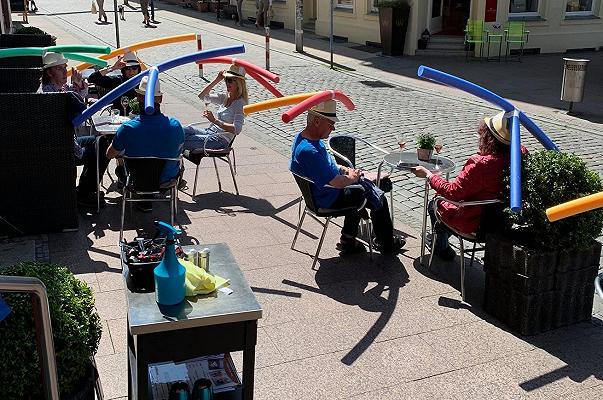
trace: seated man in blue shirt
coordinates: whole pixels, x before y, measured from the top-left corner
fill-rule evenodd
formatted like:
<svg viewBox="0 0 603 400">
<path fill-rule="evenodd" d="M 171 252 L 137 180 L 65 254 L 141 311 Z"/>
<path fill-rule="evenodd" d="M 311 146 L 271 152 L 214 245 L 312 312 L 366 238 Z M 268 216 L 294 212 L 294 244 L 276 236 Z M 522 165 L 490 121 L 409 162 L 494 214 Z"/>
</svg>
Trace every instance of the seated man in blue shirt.
<svg viewBox="0 0 603 400">
<path fill-rule="evenodd" d="M 290 170 L 294 173 L 310 179 L 314 182 L 312 186 L 312 193 L 318 208 L 337 209 L 356 206 L 360 206 L 365 200 L 366 192 L 358 189 L 348 188 L 348 186 L 356 184 L 363 178 L 360 170 L 337 165 L 332 156 L 328 153 L 322 140 L 327 138 L 334 129 L 334 125 L 338 120 L 336 116 L 336 101 L 330 100 L 316 106 L 308 112 L 307 125 L 294 139 L 290 163 Z M 402 238 L 393 234 L 393 228 L 386 199 L 382 194 L 377 207 L 368 201 L 366 207 L 370 209 L 377 247 L 381 253 L 396 253 L 404 246 L 405 242 Z M 361 217 L 361 212 L 346 215 L 337 249 L 345 253 L 352 253 L 365 251 L 365 247 L 356 238 Z M 364 182 L 364 186 L 371 183 Z"/>
<path fill-rule="evenodd" d="M 159 79 L 155 87 L 154 97 L 155 105 L 155 114 L 147 115 L 143 112 L 140 116 L 122 124 L 117 131 L 112 143 L 107 150 L 107 157 L 111 159 L 121 155 L 131 157 L 153 157 L 176 158 L 180 156 L 184 141 L 184 133 L 180 122 L 161 113 L 160 106 L 162 99 Z M 161 182 L 165 183 L 177 177 L 180 173 L 180 166 L 178 161 L 167 161 L 161 176 Z M 148 77 L 144 76 L 136 90 L 139 103 L 143 105 L 148 81 Z M 137 202 L 137 207 L 143 211 L 151 211 L 150 202 Z"/>
</svg>

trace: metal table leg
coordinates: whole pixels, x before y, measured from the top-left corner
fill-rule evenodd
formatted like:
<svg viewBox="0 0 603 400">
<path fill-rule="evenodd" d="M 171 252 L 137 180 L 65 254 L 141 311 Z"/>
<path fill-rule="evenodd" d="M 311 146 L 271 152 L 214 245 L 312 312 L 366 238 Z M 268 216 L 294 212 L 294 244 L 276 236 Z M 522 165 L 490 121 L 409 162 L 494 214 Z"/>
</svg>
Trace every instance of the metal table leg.
<svg viewBox="0 0 603 400">
<path fill-rule="evenodd" d="M 425 180 L 423 210 L 422 230 L 421 237 L 421 253 L 420 264 L 423 265 L 423 261 L 425 253 L 426 230 L 427 220 L 427 210 L 429 190 L 429 182 L 426 178 Z"/>
<path fill-rule="evenodd" d="M 95 139 L 95 144 L 96 166 L 96 174 L 97 196 L 97 213 L 100 213 L 100 190 L 99 157 L 99 141 L 101 137 L 100 135 L 97 135 Z"/>
</svg>

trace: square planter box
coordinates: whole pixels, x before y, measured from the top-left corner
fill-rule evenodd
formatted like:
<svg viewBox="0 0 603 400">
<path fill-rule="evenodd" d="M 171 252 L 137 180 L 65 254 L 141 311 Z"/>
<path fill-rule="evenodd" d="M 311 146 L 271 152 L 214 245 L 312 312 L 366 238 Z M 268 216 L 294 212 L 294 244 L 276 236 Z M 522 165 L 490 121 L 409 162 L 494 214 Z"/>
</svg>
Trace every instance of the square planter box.
<svg viewBox="0 0 603 400">
<path fill-rule="evenodd" d="M 485 310 L 511 328 L 523 335 L 532 335 L 549 330 L 591 319 L 594 294 L 594 280 L 597 274 L 601 255 L 601 244 L 595 241 L 589 249 L 570 251 L 565 250 L 551 251 L 539 251 L 516 244 L 506 238 L 496 235 L 488 235 L 486 242 L 486 251 L 484 261 L 486 273 L 485 296 Z"/>
</svg>

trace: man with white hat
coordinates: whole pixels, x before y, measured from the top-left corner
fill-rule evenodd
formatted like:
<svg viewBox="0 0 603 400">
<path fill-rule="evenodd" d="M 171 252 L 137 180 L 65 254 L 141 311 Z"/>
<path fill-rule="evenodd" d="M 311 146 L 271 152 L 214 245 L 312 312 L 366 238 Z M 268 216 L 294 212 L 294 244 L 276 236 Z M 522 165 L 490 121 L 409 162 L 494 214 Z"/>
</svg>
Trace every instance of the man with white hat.
<svg viewBox="0 0 603 400">
<path fill-rule="evenodd" d="M 337 165 L 333 157 L 328 153 L 322 140 L 327 138 L 334 129 L 335 123 L 339 121 L 336 115 L 336 102 L 331 99 L 316 106 L 309 110 L 306 127 L 296 136 L 293 143 L 290 164 L 290 170 L 295 174 L 308 178 L 314 182 L 311 189 L 314 200 L 319 208 L 336 209 L 352 207 L 361 205 L 365 200 L 374 200 L 378 196 L 377 201 L 367 201 L 366 207 L 371 210 L 370 216 L 372 221 L 378 249 L 382 254 L 396 254 L 404 245 L 406 240 L 393 234 L 393 226 L 385 196 L 367 180 L 363 178 L 362 171 L 343 166 Z M 364 246 L 356 240 L 360 221 L 362 213 L 346 214 L 337 249 L 344 253 L 358 253 L 366 250 Z M 367 190 L 352 189 L 348 187 L 359 183 Z M 378 195 L 370 198 L 374 194 Z"/>
<path fill-rule="evenodd" d="M 143 112 L 137 117 L 122 124 L 118 129 L 111 145 L 107 151 L 107 157 L 111 159 L 121 155 L 133 157 L 154 157 L 175 158 L 180 156 L 184 140 L 184 133 L 180 122 L 161 113 L 160 108 L 163 94 L 160 89 L 160 83 L 159 78 L 156 83 L 154 93 L 155 111 L 153 115 L 148 115 Z M 175 161 L 167 161 L 160 179 L 161 183 L 167 182 L 177 177 L 180 172 L 180 164 Z M 138 101 L 143 106 L 148 82 L 148 76 L 144 76 L 136 90 Z M 137 202 L 137 207 L 143 211 L 151 211 L 151 202 Z"/>
<path fill-rule="evenodd" d="M 41 85 L 37 92 L 72 92 L 76 93 L 84 100 L 88 94 L 88 88 L 87 84 L 78 71 L 72 67 L 71 84 L 67 84 L 67 61 L 61 53 L 47 52 L 43 56 L 43 72 L 41 81 Z"/>
<path fill-rule="evenodd" d="M 118 58 L 116 62 L 112 66 L 103 68 L 91 74 L 87 81 L 108 91 L 112 90 L 136 75 L 141 72 L 141 66 L 139 61 L 135 52 L 126 52 L 123 56 Z M 115 99 L 112 104 L 112 108 L 120 110 L 120 115 L 126 115 L 130 111 L 129 106 L 126 106 L 125 113 L 121 101 L 121 97 L 126 96 L 130 100 L 136 98 L 136 94 L 135 89 L 131 89 L 122 96 Z M 111 75 L 110 73 L 117 70 L 121 70 L 121 75 Z"/>
</svg>

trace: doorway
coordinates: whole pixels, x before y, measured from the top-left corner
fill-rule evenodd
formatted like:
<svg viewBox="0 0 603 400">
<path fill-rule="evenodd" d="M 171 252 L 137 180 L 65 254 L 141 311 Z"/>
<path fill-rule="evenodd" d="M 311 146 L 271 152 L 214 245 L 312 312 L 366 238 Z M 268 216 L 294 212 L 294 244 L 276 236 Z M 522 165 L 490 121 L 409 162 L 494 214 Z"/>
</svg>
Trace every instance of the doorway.
<svg viewBox="0 0 603 400">
<path fill-rule="evenodd" d="M 440 34 L 449 35 L 463 35 L 466 24 L 470 14 L 471 0 L 442 0 L 442 18 Z"/>
<path fill-rule="evenodd" d="M 315 24 L 317 16 L 317 0 L 303 0 L 303 24 L 304 30 L 308 30 L 314 32 L 315 28 Z"/>
</svg>

